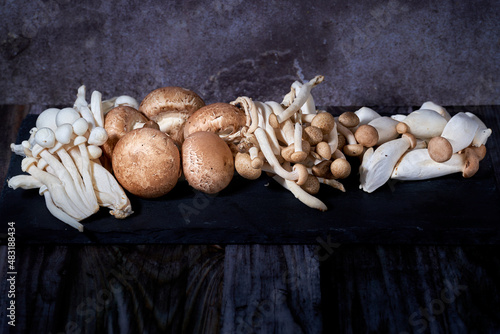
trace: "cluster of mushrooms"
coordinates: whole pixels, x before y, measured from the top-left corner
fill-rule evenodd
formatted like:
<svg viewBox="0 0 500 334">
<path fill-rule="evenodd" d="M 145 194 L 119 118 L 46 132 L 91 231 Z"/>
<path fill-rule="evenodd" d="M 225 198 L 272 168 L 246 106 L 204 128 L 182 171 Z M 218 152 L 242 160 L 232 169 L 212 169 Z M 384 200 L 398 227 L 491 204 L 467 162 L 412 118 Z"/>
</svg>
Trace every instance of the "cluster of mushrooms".
<svg viewBox="0 0 500 334">
<path fill-rule="evenodd" d="M 36 118 L 36 126 L 30 130 L 30 137 L 19 144 L 11 144 L 12 152 L 24 157 L 21 164 L 22 171 L 28 173 L 15 176 L 8 180 L 8 186 L 14 189 L 39 189 L 39 194 L 44 196 L 46 205 L 51 214 L 79 231 L 83 231 L 83 226 L 80 221 L 96 213 L 100 207 L 108 207 L 113 216 L 120 219 L 128 217 L 133 212 L 127 195 L 111 173 L 101 165 L 102 145 L 109 139 L 104 127 L 104 114 L 113 104 L 128 103 L 136 101 L 127 95 L 108 101 L 102 101 L 100 92 L 94 91 L 91 96 L 91 101 L 89 105 L 85 98 L 86 91 L 85 86 L 80 86 L 74 106 L 61 109 L 55 108 L 46 109 Z"/>
<path fill-rule="evenodd" d="M 218 193 L 228 186 L 236 172 L 245 179 L 256 180 L 264 171 L 307 206 L 323 211 L 328 209 L 316 196 L 322 183 L 345 192 L 341 181 L 351 175 L 351 164 L 347 157 L 359 157 L 360 188 L 367 192 L 373 192 L 391 178 L 403 180 L 416 180 L 436 177 L 461 171 L 466 178 L 475 173 L 486 151 L 485 144 L 491 131 L 472 113 L 459 113 L 451 117 L 443 107 L 428 101 L 418 110 L 406 115 L 382 116 L 366 106 L 354 112 L 345 112 L 337 117 L 316 107 L 311 90 L 323 81 L 323 76 L 319 75 L 304 83 L 295 80 L 281 102 L 257 101 L 243 95 L 228 103 L 220 102 L 206 105 L 202 98 L 191 90 L 173 86 L 158 88 L 148 94 L 140 104 L 133 98 L 125 95 L 102 101 L 100 92 L 92 92 L 90 104 L 85 101 L 85 86 L 80 87 L 73 107 L 61 109 L 50 108 L 40 114 L 28 140 L 11 146 L 13 152 L 23 156 L 22 169 L 26 173 L 7 180 L 10 187 L 27 189 L 38 188 L 50 212 L 59 219 L 81 231 L 84 226 L 79 222 L 97 212 L 100 207 L 108 207 L 116 218 L 124 218 L 133 213 L 126 191 L 141 198 L 158 198 L 170 192 L 180 180 L 186 180 L 191 187 L 208 194 Z"/>
<path fill-rule="evenodd" d="M 415 181 L 434 178 L 460 172 L 465 179 L 474 175 L 479 170 L 479 163 L 484 157 L 486 153 L 485 145 L 492 132 L 477 116 L 469 112 L 460 112 L 452 116 L 441 106 L 429 101 L 424 103 L 420 108 L 406 115 L 381 116 L 372 109 L 364 107 L 354 113 L 359 121 L 356 127 L 350 131 L 356 139 L 367 148 L 363 154 L 360 169 L 360 188 L 369 193 L 373 192 L 391 179 Z"/>
</svg>

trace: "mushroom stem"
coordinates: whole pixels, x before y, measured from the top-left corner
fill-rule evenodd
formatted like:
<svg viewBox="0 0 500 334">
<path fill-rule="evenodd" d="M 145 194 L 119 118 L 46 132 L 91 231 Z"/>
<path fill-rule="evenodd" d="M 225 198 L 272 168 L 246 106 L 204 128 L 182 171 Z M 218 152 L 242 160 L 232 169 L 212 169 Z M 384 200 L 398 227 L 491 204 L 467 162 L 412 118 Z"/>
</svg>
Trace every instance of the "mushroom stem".
<svg viewBox="0 0 500 334">
<path fill-rule="evenodd" d="M 94 116 L 95 121 L 95 125 L 103 128 L 104 126 L 104 114 L 102 108 L 102 95 L 99 91 L 94 91 L 91 96 L 91 110 Z"/>
<path fill-rule="evenodd" d="M 39 194 L 44 196 L 46 206 L 49 211 L 53 216 L 81 232 L 83 232 L 84 228 L 82 224 L 55 205 L 54 200 L 53 202 L 52 196 L 48 190 L 48 188 L 44 185 L 39 189 Z"/>
<path fill-rule="evenodd" d="M 276 157 L 273 153 L 270 147 L 266 132 L 261 128 L 257 128 L 254 134 L 259 143 L 260 148 L 265 157 L 273 172 L 286 179 L 292 181 L 296 181 L 299 186 L 305 183 L 307 178 L 307 170 L 305 166 L 300 164 L 294 164 L 292 172 L 285 170 L 281 165 Z"/>
<path fill-rule="evenodd" d="M 391 176 L 394 167 L 403 154 L 410 148 L 414 147 L 416 143 L 415 137 L 410 134 L 404 134 L 402 137 L 385 143 L 380 146 L 375 150 L 373 148 L 369 148 L 365 153 L 363 157 L 362 163 L 359 169 L 360 175 L 360 189 L 362 189 L 366 192 L 371 193 L 387 182 Z"/>
<path fill-rule="evenodd" d="M 345 154 L 349 156 L 360 156 L 363 152 L 363 145 L 357 143 L 353 133 L 347 128 L 341 124 L 337 122 L 336 121 L 337 126 L 337 130 L 346 138 L 347 144 L 348 145 L 345 145 L 343 149 Z"/>
<path fill-rule="evenodd" d="M 293 116 L 306 102 L 310 95 L 310 92 L 312 88 L 323 81 L 324 76 L 318 75 L 302 86 L 299 93 L 295 97 L 292 104 L 287 107 L 281 114 L 277 115 L 271 115 L 270 119 L 270 123 L 274 128 L 278 128 L 279 124 Z"/>
<path fill-rule="evenodd" d="M 283 178 L 278 175 L 274 175 L 273 178 L 275 180 L 286 189 L 290 191 L 297 199 L 309 207 L 315 209 L 322 211 L 326 211 L 328 209 L 326 205 L 320 200 L 312 195 L 308 193 L 297 184 L 289 180 Z"/>
<path fill-rule="evenodd" d="M 480 147 L 481 145 L 485 145 L 489 137 L 492 133 L 492 130 L 486 127 L 486 125 L 482 122 L 480 118 L 474 114 L 470 112 L 466 112 L 465 114 L 471 118 L 478 124 L 478 128 L 476 131 L 474 138 L 472 142 L 472 146 L 476 147 Z"/>
</svg>

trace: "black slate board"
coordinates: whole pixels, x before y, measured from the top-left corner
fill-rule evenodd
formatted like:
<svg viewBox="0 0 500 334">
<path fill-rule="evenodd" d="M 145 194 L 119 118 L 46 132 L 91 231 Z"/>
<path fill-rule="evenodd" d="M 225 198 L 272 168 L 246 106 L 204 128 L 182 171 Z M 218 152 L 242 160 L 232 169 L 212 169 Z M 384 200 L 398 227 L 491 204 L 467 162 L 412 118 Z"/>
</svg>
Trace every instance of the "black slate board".
<svg viewBox="0 0 500 334">
<path fill-rule="evenodd" d="M 52 243 L 59 244 L 92 243 L 134 244 L 149 243 L 192 244 L 235 244 L 262 243 L 285 244 L 350 243 L 451 244 L 500 244 L 500 197 L 495 178 L 492 161 L 489 154 L 481 163 L 479 172 L 472 178 L 464 179 L 458 174 L 431 180 L 414 182 L 390 181 L 370 195 L 358 189 L 359 181 L 355 171 L 349 179 L 342 181 L 346 188 L 345 194 L 323 185 L 318 197 L 330 208 L 324 213 L 307 207 L 266 175 L 255 181 L 249 181 L 236 175 L 230 185 L 216 196 L 210 196 L 194 190 L 184 181 L 180 181 L 172 192 L 161 198 L 150 200 L 130 196 L 135 214 L 124 220 L 118 220 L 109 215 L 105 208 L 83 222 L 86 230 L 82 234 L 54 218 L 48 213 L 43 199 L 36 190 L 13 190 L 4 185 L 1 200 L 2 233 L 7 230 L 6 225 L 10 220 L 16 222 L 16 242 L 21 243 Z M 29 131 L 35 122 L 36 115 L 28 115 L 21 126 L 17 143 L 29 137 Z M 7 178 L 21 173 L 20 166 L 22 158 L 12 155 Z M 3 245 L 7 241 L 3 233 L 0 240 Z"/>
</svg>

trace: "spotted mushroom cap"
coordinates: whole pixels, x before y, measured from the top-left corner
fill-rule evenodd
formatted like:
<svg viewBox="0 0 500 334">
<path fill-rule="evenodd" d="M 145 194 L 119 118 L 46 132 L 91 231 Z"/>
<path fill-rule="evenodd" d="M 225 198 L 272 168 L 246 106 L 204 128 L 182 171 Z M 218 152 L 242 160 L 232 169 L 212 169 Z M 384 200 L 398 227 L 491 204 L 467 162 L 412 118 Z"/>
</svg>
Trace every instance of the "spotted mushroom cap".
<svg viewBox="0 0 500 334">
<path fill-rule="evenodd" d="M 108 135 L 108 140 L 103 144 L 102 148 L 105 155 L 111 159 L 113 150 L 117 142 L 127 133 L 133 130 L 135 125 L 138 123 L 145 123 L 149 120 L 136 109 L 126 106 L 119 106 L 112 109 L 106 114 L 104 122 L 104 127 Z"/>
<path fill-rule="evenodd" d="M 116 145 L 112 157 L 114 174 L 119 183 L 132 194 L 145 198 L 156 198 L 164 195 L 174 188 L 180 176 L 181 170 L 180 154 L 178 149 L 173 140 L 167 135 L 159 130 L 151 128 L 140 128 L 130 132 L 120 139 Z"/>
<path fill-rule="evenodd" d="M 184 137 L 186 138 L 191 134 L 198 131 L 207 131 L 216 133 L 223 139 L 235 133 L 245 126 L 246 122 L 246 117 L 245 112 L 232 104 L 219 102 L 204 106 L 193 113 L 187 121 L 184 127 Z"/>
<path fill-rule="evenodd" d="M 234 175 L 234 164 L 233 155 L 226 142 L 214 133 L 210 132 L 200 131 L 192 134 L 185 139 L 182 146 L 182 163 L 184 175 L 190 186 L 205 193 L 212 194 L 219 192 L 228 186 Z"/>
</svg>

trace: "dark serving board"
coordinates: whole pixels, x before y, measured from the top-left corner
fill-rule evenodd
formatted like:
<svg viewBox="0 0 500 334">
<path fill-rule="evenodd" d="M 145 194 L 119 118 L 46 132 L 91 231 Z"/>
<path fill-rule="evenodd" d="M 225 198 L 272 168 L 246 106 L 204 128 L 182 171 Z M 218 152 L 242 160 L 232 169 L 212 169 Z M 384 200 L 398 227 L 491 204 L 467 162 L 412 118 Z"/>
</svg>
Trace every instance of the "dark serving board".
<svg viewBox="0 0 500 334">
<path fill-rule="evenodd" d="M 431 180 L 414 182 L 390 181 L 370 195 L 358 189 L 359 181 L 356 171 L 343 183 L 347 189 L 345 193 L 323 185 L 318 197 L 329 207 L 328 211 L 322 212 L 307 207 L 266 175 L 255 181 L 249 181 L 236 175 L 230 185 L 218 194 L 211 196 L 195 191 L 184 181 L 180 181 L 172 191 L 164 197 L 152 200 L 142 199 L 129 195 L 135 213 L 126 219 L 117 221 L 105 208 L 84 221 L 85 232 L 81 233 L 51 216 L 37 190 L 13 190 L 4 184 L 0 209 L 2 219 L 1 244 L 6 243 L 7 222 L 15 222 L 17 243 L 85 244 L 90 243 L 136 244 L 149 243 L 190 244 L 238 244 L 261 243 L 284 244 L 323 244 L 328 251 L 338 243 L 463 244 L 500 244 L 500 197 L 490 154 L 481 163 L 479 172 L 468 180 L 457 174 Z M 24 121 L 18 135 L 18 143 L 29 137 L 28 132 L 35 123 L 36 115 L 29 115 Z M 22 158 L 13 154 L 6 179 L 21 173 L 20 165 Z"/>
</svg>

